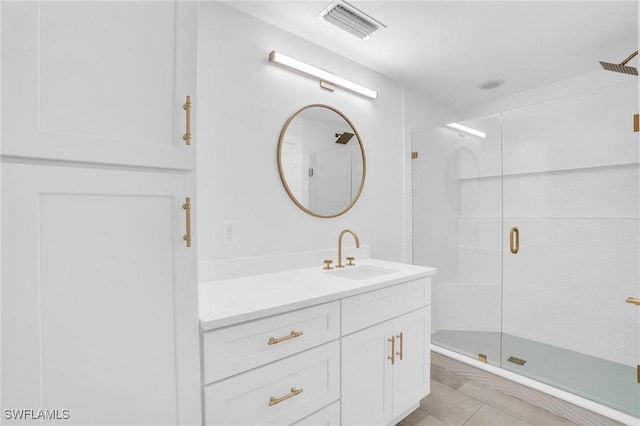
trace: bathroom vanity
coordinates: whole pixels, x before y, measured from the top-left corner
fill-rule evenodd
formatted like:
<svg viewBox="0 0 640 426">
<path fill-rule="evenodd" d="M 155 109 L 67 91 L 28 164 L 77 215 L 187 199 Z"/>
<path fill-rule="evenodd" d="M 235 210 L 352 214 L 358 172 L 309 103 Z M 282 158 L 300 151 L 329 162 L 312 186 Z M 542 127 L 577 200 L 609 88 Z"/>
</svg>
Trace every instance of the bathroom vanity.
<svg viewBox="0 0 640 426">
<path fill-rule="evenodd" d="M 200 306 L 203 378 L 204 423 L 208 425 L 233 424 L 330 424 L 393 424 L 417 408 L 420 399 L 429 393 L 430 276 L 436 274 L 436 269 L 376 260 L 364 260 L 343 269 L 323 270 L 321 266 L 204 283 L 200 284 Z"/>
</svg>

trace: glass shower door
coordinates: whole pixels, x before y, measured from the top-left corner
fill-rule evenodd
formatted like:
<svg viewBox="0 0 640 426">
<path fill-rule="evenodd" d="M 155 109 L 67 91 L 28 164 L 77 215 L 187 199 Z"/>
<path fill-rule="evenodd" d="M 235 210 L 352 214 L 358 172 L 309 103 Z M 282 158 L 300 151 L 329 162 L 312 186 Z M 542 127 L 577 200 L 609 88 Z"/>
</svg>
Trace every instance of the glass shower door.
<svg viewBox="0 0 640 426">
<path fill-rule="evenodd" d="M 419 155 L 412 161 L 413 177 L 413 252 L 414 264 L 438 267 L 438 273 L 432 280 L 432 342 L 440 346 L 496 365 L 500 364 L 501 300 L 502 196 L 500 115 L 496 114 L 460 123 L 468 128 L 482 132 L 484 137 L 444 126 L 412 134 L 413 151 Z"/>
<path fill-rule="evenodd" d="M 640 416 L 640 386 L 637 382 L 636 366 L 640 357 L 640 327 L 637 307 L 625 302 L 626 297 L 639 294 L 639 216 L 638 133 L 633 133 L 632 116 L 638 111 L 638 84 L 634 76 L 629 81 L 503 113 L 503 184 L 504 206 L 503 244 L 502 367 L 636 416 Z"/>
</svg>

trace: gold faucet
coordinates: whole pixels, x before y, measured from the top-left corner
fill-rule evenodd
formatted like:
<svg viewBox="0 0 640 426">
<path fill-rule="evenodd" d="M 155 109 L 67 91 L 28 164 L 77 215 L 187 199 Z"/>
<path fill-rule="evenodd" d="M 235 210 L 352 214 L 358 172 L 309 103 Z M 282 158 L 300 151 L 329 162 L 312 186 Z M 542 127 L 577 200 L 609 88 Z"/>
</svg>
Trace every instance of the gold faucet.
<svg viewBox="0 0 640 426">
<path fill-rule="evenodd" d="M 345 229 L 339 234 L 338 243 L 338 264 L 334 267 L 338 268 L 342 268 L 346 266 L 342 264 L 342 242 L 343 236 L 347 233 L 349 233 L 354 237 L 356 245 L 356 248 L 359 248 L 360 246 L 359 238 L 355 232 L 349 229 Z M 352 263 L 351 260 L 353 260 L 354 259 L 350 259 L 350 264 Z"/>
</svg>

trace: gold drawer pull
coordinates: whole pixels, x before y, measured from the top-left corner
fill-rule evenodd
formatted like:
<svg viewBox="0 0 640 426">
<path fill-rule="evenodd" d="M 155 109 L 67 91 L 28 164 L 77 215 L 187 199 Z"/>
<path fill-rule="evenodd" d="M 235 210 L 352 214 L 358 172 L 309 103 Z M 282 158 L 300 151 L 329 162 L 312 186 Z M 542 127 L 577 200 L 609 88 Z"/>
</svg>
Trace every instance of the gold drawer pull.
<svg viewBox="0 0 640 426">
<path fill-rule="evenodd" d="M 186 101 L 184 105 L 183 103 L 183 108 L 186 112 L 186 132 L 183 136 L 183 140 L 185 141 L 187 145 L 191 145 L 191 109 L 192 105 L 190 96 L 186 96 Z"/>
<path fill-rule="evenodd" d="M 288 335 L 283 337 L 278 338 L 270 337 L 268 341 L 268 345 L 274 345 L 281 342 L 294 338 L 296 338 L 303 335 L 302 331 L 299 332 L 293 331 Z"/>
<path fill-rule="evenodd" d="M 297 389 L 293 386 L 290 393 L 278 398 L 271 396 L 269 402 L 269 406 L 272 406 L 277 404 L 288 399 L 297 395 L 298 395 L 303 392 L 303 388 Z"/>
<path fill-rule="evenodd" d="M 640 299 L 632 297 L 628 297 L 626 300 L 626 303 L 634 304 L 640 306 Z"/>
<path fill-rule="evenodd" d="M 403 360 L 403 332 L 400 332 L 399 335 L 395 336 L 399 339 L 400 343 L 400 351 L 395 354 L 398 355 L 400 360 Z"/>
<path fill-rule="evenodd" d="M 395 336 L 393 336 L 387 340 L 391 343 L 391 355 L 387 356 L 389 357 L 386 358 L 390 360 L 392 365 L 394 365 L 395 361 Z"/>
</svg>

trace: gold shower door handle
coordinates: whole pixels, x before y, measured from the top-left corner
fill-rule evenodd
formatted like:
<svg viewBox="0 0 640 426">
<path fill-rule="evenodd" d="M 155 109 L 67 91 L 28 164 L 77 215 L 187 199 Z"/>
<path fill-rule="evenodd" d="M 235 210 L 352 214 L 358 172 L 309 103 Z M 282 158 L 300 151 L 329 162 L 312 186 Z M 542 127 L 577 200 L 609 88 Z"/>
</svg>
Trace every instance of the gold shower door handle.
<svg viewBox="0 0 640 426">
<path fill-rule="evenodd" d="M 634 304 L 640 306 L 640 299 L 632 297 L 628 297 L 626 300 L 626 303 Z"/>
<path fill-rule="evenodd" d="M 185 197 L 185 203 L 181 206 L 185 210 L 186 220 L 186 233 L 183 237 L 186 243 L 186 247 L 191 247 L 191 210 L 190 197 Z"/>
<path fill-rule="evenodd" d="M 185 141 L 187 145 L 191 145 L 191 107 L 192 105 L 190 96 L 186 96 L 186 101 L 184 105 L 183 104 L 183 108 L 186 112 L 186 132 L 183 136 L 183 140 Z"/>
<path fill-rule="evenodd" d="M 395 361 L 395 336 L 393 336 L 387 340 L 391 343 L 391 355 L 387 356 L 389 357 L 386 358 L 390 360 L 392 365 L 394 365 Z"/>
<path fill-rule="evenodd" d="M 519 229 L 516 227 L 512 227 L 510 230 L 509 240 L 510 244 L 510 250 L 512 254 L 517 254 L 519 250 Z"/>
</svg>

